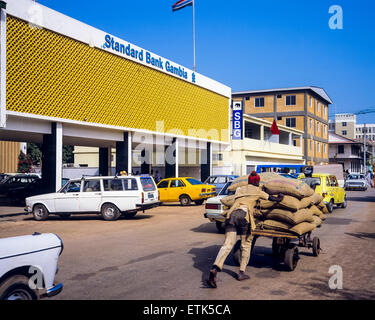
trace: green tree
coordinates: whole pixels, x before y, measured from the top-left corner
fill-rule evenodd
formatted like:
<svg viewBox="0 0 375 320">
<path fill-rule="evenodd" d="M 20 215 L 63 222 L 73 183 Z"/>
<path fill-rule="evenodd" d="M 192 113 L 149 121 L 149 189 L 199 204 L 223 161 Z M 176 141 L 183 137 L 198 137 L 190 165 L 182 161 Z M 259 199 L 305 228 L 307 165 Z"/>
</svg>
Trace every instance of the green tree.
<svg viewBox="0 0 375 320">
<path fill-rule="evenodd" d="M 18 167 L 17 172 L 20 173 L 30 173 L 32 168 L 32 164 L 33 164 L 30 158 L 21 151 L 18 158 Z"/>
<path fill-rule="evenodd" d="M 41 144 L 29 143 L 27 145 L 27 154 L 30 159 L 35 166 L 39 166 L 41 162 L 42 153 L 41 150 Z"/>
<path fill-rule="evenodd" d="M 74 146 L 64 145 L 63 148 L 63 163 L 73 163 L 74 161 L 74 155 L 73 150 L 74 152 Z"/>
</svg>

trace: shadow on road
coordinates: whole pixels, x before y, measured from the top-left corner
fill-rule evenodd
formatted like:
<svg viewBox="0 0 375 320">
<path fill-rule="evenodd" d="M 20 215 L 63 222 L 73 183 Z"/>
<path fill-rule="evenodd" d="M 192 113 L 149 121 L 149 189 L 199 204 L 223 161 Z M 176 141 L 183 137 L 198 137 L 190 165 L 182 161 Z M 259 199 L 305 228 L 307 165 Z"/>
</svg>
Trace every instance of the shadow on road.
<svg viewBox="0 0 375 320">
<path fill-rule="evenodd" d="M 350 225 L 352 223 L 356 223 L 360 222 L 360 221 L 352 219 L 340 218 L 328 216 L 324 223 L 326 224 L 339 225 Z"/>
<path fill-rule="evenodd" d="M 375 233 L 368 233 L 362 232 L 358 232 L 356 233 L 344 233 L 347 235 L 355 237 L 361 239 L 375 239 Z"/>
<path fill-rule="evenodd" d="M 370 196 L 372 197 L 347 197 L 348 202 L 349 201 L 358 202 L 375 202 L 375 196 Z"/>
<path fill-rule="evenodd" d="M 57 221 L 61 222 L 66 221 L 64 222 L 75 221 L 92 221 L 99 220 L 104 221 L 101 217 L 101 216 L 93 214 L 94 215 L 73 215 L 68 218 L 63 218 L 59 216 L 55 215 L 50 215 L 46 221 Z M 125 217 L 123 216 L 119 217 L 117 221 L 126 220 L 139 220 L 148 219 L 154 217 L 151 215 L 144 215 L 140 214 L 130 218 L 129 217 Z M 34 220 L 35 219 L 31 216 L 24 219 L 26 221 Z"/>
<path fill-rule="evenodd" d="M 353 290 L 346 288 L 340 289 L 336 289 L 332 290 L 329 287 L 328 279 L 311 278 L 312 282 L 305 284 L 299 284 L 295 282 L 292 282 L 291 285 L 296 285 L 305 290 L 309 295 L 313 295 L 322 299 L 330 299 L 359 300 L 373 300 L 375 297 L 375 292 L 365 289 L 357 290 Z"/>
<path fill-rule="evenodd" d="M 217 234 L 218 232 L 216 228 L 215 223 L 204 223 L 206 224 L 201 224 L 200 226 L 190 229 L 190 231 L 202 233 L 215 233 Z"/>
</svg>

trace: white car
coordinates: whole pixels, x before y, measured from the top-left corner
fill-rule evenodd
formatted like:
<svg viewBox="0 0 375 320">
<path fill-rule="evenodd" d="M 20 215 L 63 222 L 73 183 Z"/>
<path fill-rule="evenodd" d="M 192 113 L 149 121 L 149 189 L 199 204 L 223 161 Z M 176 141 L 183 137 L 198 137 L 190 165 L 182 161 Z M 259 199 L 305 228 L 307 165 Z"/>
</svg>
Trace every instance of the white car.
<svg viewBox="0 0 375 320">
<path fill-rule="evenodd" d="M 63 250 L 63 244 L 61 239 L 55 234 L 43 234 L 35 233 L 32 235 L 22 236 L 0 239 L 0 300 L 36 300 L 40 298 L 55 296 L 61 292 L 63 288 L 62 283 L 54 284 L 55 275 L 58 269 L 57 267 L 58 259 Z"/>
<path fill-rule="evenodd" d="M 36 220 L 46 220 L 50 214 L 56 214 L 66 218 L 71 214 L 90 213 L 101 214 L 104 220 L 110 221 L 117 220 L 122 213 L 128 217 L 133 217 L 138 211 L 153 208 L 159 204 L 158 193 L 154 180 L 151 176 L 146 175 L 144 176 L 119 176 L 97 177 L 90 177 L 79 179 L 73 179 L 66 183 L 59 192 L 40 195 L 26 198 L 26 206 L 25 211 L 33 214 Z"/>
<path fill-rule="evenodd" d="M 366 191 L 368 187 L 368 183 L 364 175 L 362 174 L 350 174 L 345 181 L 345 190 L 361 190 Z"/>
<path fill-rule="evenodd" d="M 229 195 L 234 194 L 234 192 L 229 191 L 228 188 L 231 184 L 233 182 L 228 182 L 222 189 L 218 195 L 218 196 L 210 198 L 206 200 L 204 217 L 208 219 L 212 222 L 215 222 L 217 228 L 220 233 L 223 233 L 225 230 L 224 224 L 225 220 L 224 216 L 221 214 L 225 211 L 225 206 L 222 204 L 220 200 L 225 197 Z"/>
</svg>

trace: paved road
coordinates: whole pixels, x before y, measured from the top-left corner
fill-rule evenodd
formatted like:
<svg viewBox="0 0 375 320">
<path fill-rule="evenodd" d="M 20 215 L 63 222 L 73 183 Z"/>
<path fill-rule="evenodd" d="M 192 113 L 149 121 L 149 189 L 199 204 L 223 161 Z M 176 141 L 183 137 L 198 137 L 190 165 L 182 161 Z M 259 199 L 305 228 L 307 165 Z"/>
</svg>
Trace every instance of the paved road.
<svg viewBox="0 0 375 320">
<path fill-rule="evenodd" d="M 223 272 L 219 274 L 217 289 L 205 288 L 204 281 L 223 240 L 223 235 L 218 234 L 214 225 L 203 218 L 204 206 L 183 207 L 172 205 L 153 209 L 130 220 L 122 219 L 115 222 L 105 222 L 94 216 L 76 216 L 68 220 L 62 220 L 56 216 L 45 222 L 35 222 L 31 217 L 17 214 L 22 212 L 22 208 L 6 208 L 7 216 L 1 217 L 2 208 L 0 208 L 0 233 L 1 237 L 29 234 L 35 231 L 57 233 L 64 241 L 65 249 L 59 260 L 60 270 L 56 279 L 64 283 L 64 291 L 54 299 L 256 299 L 375 299 L 375 263 L 375 191 L 366 192 L 348 192 L 348 209 L 335 209 L 322 227 L 314 233 L 320 237 L 323 251 L 319 257 L 313 257 L 310 250 L 302 248 L 300 252 L 301 259 L 295 272 L 286 272 L 282 267 L 272 268 L 271 249 L 271 240 L 266 238 L 259 239 L 247 271 L 252 279 L 239 283 L 234 277 L 238 270 L 230 256 Z M 343 290 L 329 290 L 328 282 L 331 276 L 328 269 L 334 265 L 340 265 L 343 271 Z"/>
</svg>

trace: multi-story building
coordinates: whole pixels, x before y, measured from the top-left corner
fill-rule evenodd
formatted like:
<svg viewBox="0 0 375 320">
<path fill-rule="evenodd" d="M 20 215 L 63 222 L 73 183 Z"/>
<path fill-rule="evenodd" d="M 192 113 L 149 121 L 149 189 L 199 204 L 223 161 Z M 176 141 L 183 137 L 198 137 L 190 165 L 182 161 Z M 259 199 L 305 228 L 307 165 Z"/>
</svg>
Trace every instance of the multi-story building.
<svg viewBox="0 0 375 320">
<path fill-rule="evenodd" d="M 304 133 L 301 141 L 297 139 L 293 142 L 296 147 L 302 142 L 302 148 L 305 161 L 307 165 L 320 164 L 328 164 L 328 123 L 329 105 L 333 103 L 324 89 L 316 87 L 309 86 L 305 87 L 286 88 L 263 90 L 256 90 L 237 92 L 232 93 L 232 97 L 233 101 L 242 101 L 244 108 L 244 113 L 270 121 L 276 120 L 279 126 L 281 125 L 303 131 Z"/>
<path fill-rule="evenodd" d="M 352 114 L 336 114 L 335 117 L 334 121 L 330 121 L 329 128 L 329 130 L 333 132 L 337 135 L 350 139 L 356 139 L 356 115 Z"/>
</svg>

